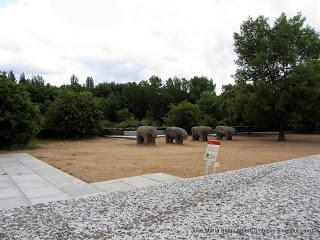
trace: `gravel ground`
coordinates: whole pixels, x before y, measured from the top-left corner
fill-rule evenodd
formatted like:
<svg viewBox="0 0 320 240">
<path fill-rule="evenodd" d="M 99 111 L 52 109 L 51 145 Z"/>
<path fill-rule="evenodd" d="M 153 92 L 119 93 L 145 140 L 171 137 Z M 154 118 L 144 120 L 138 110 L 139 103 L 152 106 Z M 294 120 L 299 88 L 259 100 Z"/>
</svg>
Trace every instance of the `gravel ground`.
<svg viewBox="0 0 320 240">
<path fill-rule="evenodd" d="M 179 181 L 171 185 L 164 185 L 149 187 L 127 192 L 121 192 L 103 195 L 102 194 L 70 200 L 0 211 L 0 239 L 125 239 L 253 239 L 320 239 L 320 155 L 299 159 L 202 177 Z"/>
</svg>

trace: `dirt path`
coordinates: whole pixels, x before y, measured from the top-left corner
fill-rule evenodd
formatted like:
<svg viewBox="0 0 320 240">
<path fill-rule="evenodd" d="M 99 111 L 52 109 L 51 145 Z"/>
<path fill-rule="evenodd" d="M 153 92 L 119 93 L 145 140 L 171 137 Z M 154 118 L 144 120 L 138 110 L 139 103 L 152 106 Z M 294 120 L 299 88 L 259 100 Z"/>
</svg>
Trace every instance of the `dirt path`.
<svg viewBox="0 0 320 240">
<path fill-rule="evenodd" d="M 194 142 L 188 139 L 183 146 L 164 144 L 164 138 L 157 139 L 157 146 L 137 146 L 134 140 L 98 138 L 92 140 L 70 141 L 41 141 L 38 148 L 25 151 L 42 160 L 87 182 L 96 182 L 113 179 L 144 174 L 161 172 L 186 178 L 203 175 L 204 173 L 204 163 L 203 156 L 208 143 Z M 221 165 L 218 172 L 227 171 L 296 158 L 299 157 L 320 154 L 320 135 L 302 135 L 289 134 L 286 142 L 279 142 L 275 140 L 278 137 L 273 135 L 265 136 L 255 136 L 251 137 L 243 136 L 235 136 L 233 141 L 222 141 L 218 158 Z"/>
</svg>

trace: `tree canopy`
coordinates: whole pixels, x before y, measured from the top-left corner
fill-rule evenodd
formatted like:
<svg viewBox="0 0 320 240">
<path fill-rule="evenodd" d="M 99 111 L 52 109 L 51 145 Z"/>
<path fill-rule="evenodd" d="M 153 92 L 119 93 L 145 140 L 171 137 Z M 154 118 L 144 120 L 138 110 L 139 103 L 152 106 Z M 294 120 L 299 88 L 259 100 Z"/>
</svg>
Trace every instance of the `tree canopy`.
<svg viewBox="0 0 320 240">
<path fill-rule="evenodd" d="M 319 34 L 312 28 L 305 25 L 305 18 L 300 14 L 288 19 L 285 14 L 281 14 L 271 26 L 268 19 L 262 16 L 255 19 L 250 18 L 242 23 L 240 33 L 234 33 L 234 41 L 235 51 L 239 57 L 236 61 L 238 68 L 235 75 L 237 83 L 252 84 L 257 98 L 263 98 L 263 102 L 268 108 L 266 113 L 273 121 L 278 123 L 279 129 L 279 140 L 285 140 L 284 130 L 289 123 L 292 117 L 298 118 L 302 117 L 301 107 L 299 109 L 297 102 L 301 100 L 302 96 L 295 98 L 294 94 L 296 90 L 292 89 L 301 87 L 295 83 L 296 81 L 305 82 L 311 89 L 315 86 L 306 78 L 298 80 L 293 80 L 293 76 L 301 77 L 294 73 L 300 65 L 319 60 L 320 52 L 320 39 Z"/>
<path fill-rule="evenodd" d="M 13 145 L 25 145 L 31 140 L 36 137 L 40 129 L 40 117 L 39 110 L 36 104 L 32 103 L 28 93 L 23 86 L 20 86 L 16 83 L 14 78 L 9 73 L 8 77 L 5 75 L 0 75 L 0 148 L 7 148 Z"/>
</svg>

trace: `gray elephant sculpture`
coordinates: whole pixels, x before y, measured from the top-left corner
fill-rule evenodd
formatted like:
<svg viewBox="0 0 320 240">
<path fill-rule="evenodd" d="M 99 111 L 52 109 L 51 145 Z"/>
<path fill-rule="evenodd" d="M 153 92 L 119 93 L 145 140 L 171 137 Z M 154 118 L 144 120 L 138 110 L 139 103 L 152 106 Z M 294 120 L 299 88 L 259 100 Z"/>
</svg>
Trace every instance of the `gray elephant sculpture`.
<svg viewBox="0 0 320 240">
<path fill-rule="evenodd" d="M 214 130 L 215 134 L 216 132 L 216 137 L 217 139 L 221 139 L 225 138 L 227 140 L 232 140 L 233 134 L 234 136 L 236 132 L 235 128 L 227 126 L 217 126 Z"/>
<path fill-rule="evenodd" d="M 166 143 L 173 143 L 174 138 L 175 139 L 175 143 L 178 144 L 183 144 L 183 140 L 186 140 L 188 136 L 188 135 L 185 129 L 177 127 L 168 127 L 165 132 L 166 138 Z"/>
<path fill-rule="evenodd" d="M 207 135 L 211 133 L 213 133 L 213 129 L 211 127 L 205 126 L 196 126 L 191 128 L 192 138 L 192 140 L 197 140 L 206 141 L 208 140 Z"/>
<path fill-rule="evenodd" d="M 137 144 L 155 144 L 155 140 L 157 136 L 157 130 L 155 127 L 149 126 L 141 126 L 137 128 L 136 135 Z"/>
</svg>

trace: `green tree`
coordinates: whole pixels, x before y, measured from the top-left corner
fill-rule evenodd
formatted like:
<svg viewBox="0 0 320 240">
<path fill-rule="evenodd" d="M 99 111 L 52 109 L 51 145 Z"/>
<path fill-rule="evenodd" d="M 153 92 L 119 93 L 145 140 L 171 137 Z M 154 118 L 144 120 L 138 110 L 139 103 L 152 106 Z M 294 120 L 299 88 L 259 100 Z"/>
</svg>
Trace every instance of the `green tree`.
<svg viewBox="0 0 320 240">
<path fill-rule="evenodd" d="M 212 126 L 216 126 L 218 118 L 219 119 L 221 119 L 220 106 L 220 98 L 215 94 L 205 92 L 201 94 L 200 99 L 196 102 L 199 106 L 201 111 L 204 113 L 201 122 L 202 125 Z"/>
<path fill-rule="evenodd" d="M 81 85 L 79 83 L 79 79 L 74 73 L 70 78 L 70 86 L 72 90 L 76 91 L 80 91 L 81 89 Z"/>
<path fill-rule="evenodd" d="M 13 145 L 24 145 L 34 138 L 35 138 L 39 131 L 40 125 L 40 120 L 39 111 L 36 105 L 34 105 L 31 101 L 27 91 L 25 90 L 23 86 L 18 85 L 15 81 L 4 76 L 0 76 L 0 148 L 5 148 L 9 147 Z"/>
<path fill-rule="evenodd" d="M 206 92 L 207 93 L 215 94 L 215 87 L 216 87 L 212 79 L 209 80 L 208 78 L 203 76 L 201 77 L 194 76 L 194 77 L 190 79 L 189 84 L 189 89 L 190 101 L 193 103 L 200 99 L 201 94 Z"/>
<path fill-rule="evenodd" d="M 298 108 L 295 108 L 297 101 L 301 101 L 301 97 L 293 100 L 291 86 L 293 83 L 289 75 L 301 64 L 313 60 L 318 60 L 320 56 L 320 39 L 319 34 L 313 28 L 304 25 L 305 19 L 300 14 L 288 19 L 284 13 L 273 23 L 272 27 L 269 23 L 267 18 L 260 16 L 255 19 L 250 18 L 242 23 L 240 33 L 234 33 L 234 40 L 235 51 L 238 56 L 237 62 L 238 68 L 235 77 L 237 82 L 253 84 L 258 98 L 264 98 L 264 102 L 270 109 L 268 117 L 278 123 L 279 129 L 279 140 L 285 140 L 285 129 L 289 122 L 292 115 L 300 114 Z"/>
<path fill-rule="evenodd" d="M 129 108 L 122 108 L 124 109 L 119 109 L 121 110 L 117 111 L 117 121 L 120 122 L 130 119 L 134 119 L 134 115 L 127 109 Z"/>
<path fill-rule="evenodd" d="M 292 73 L 288 76 L 288 82 L 290 82 L 289 91 L 290 93 L 288 101 L 291 103 L 286 105 L 292 113 L 290 116 L 289 123 L 292 126 L 302 126 L 306 127 L 311 130 L 320 124 L 320 61 L 314 60 L 300 65 L 296 67 Z M 296 101 L 297 98 L 300 101 Z"/>
<path fill-rule="evenodd" d="M 19 83 L 24 84 L 27 82 L 26 78 L 24 73 L 23 72 L 20 76 L 19 81 Z"/>
<path fill-rule="evenodd" d="M 101 127 L 102 121 L 102 113 L 99 106 L 98 102 L 90 93 L 84 92 L 79 93 L 71 91 L 65 91 L 52 103 L 46 115 L 46 122 L 45 127 L 46 133 L 53 137 L 64 138 L 82 138 L 94 136 L 98 135 Z"/>
<path fill-rule="evenodd" d="M 49 84 L 45 85 L 45 81 L 44 80 L 41 76 L 37 75 L 38 76 L 34 76 L 30 79 L 25 79 L 23 75 L 22 77 L 22 81 L 20 77 L 19 85 L 23 85 L 30 95 L 31 99 L 32 102 L 37 104 L 42 114 L 45 114 L 50 104 L 56 97 L 58 93 L 58 88 Z"/>
<path fill-rule="evenodd" d="M 188 99 L 188 91 L 184 84 L 183 80 L 176 77 L 172 78 L 170 78 L 166 81 L 166 85 L 164 87 L 164 96 L 163 96 L 166 102 L 166 105 L 173 104 L 171 103 L 176 104 Z"/>
<path fill-rule="evenodd" d="M 106 98 L 102 97 L 98 98 L 103 113 L 104 119 L 112 122 L 116 122 L 117 118 L 117 111 L 118 111 L 123 108 L 123 103 L 121 99 L 120 95 L 114 94 L 116 93 L 112 93 Z"/>
<path fill-rule="evenodd" d="M 161 121 L 162 116 L 163 116 L 166 111 L 166 105 L 163 96 L 163 86 L 162 81 L 159 77 L 155 76 L 151 76 L 148 81 L 143 81 L 138 84 L 143 88 L 145 93 L 144 96 L 145 105 L 147 106 L 148 115 L 147 117 Z"/>
<path fill-rule="evenodd" d="M 15 75 L 14 75 L 13 71 L 9 71 L 8 76 L 7 75 L 8 79 L 9 79 L 13 81 L 16 81 Z"/>
<path fill-rule="evenodd" d="M 268 116 L 269 109 L 268 105 L 265 105 L 263 101 L 266 98 L 258 98 L 254 86 L 251 84 L 246 84 L 240 83 L 233 86 L 233 98 L 231 102 L 231 108 L 233 113 L 234 124 L 242 126 L 248 126 L 248 135 L 251 135 L 252 127 L 255 125 L 267 125 L 265 124 L 271 125 L 268 123 L 268 119 L 263 116 Z"/>
<path fill-rule="evenodd" d="M 191 131 L 191 127 L 198 125 L 200 123 L 200 119 L 201 113 L 199 106 L 186 101 L 184 101 L 176 105 L 172 103 L 169 107 L 169 111 L 163 118 L 166 125 L 171 126 L 175 126 L 183 128 L 187 131 L 189 132 Z"/>
<path fill-rule="evenodd" d="M 92 77 L 87 77 L 86 82 L 86 88 L 91 89 L 95 88 L 94 87 L 94 81 Z"/>
<path fill-rule="evenodd" d="M 143 86 L 134 82 L 132 83 L 127 83 L 123 84 L 123 86 L 121 94 L 123 105 L 127 108 L 134 114 L 135 118 L 141 119 L 145 117 L 148 106 L 147 102 L 146 97 L 147 96 L 146 91 Z"/>
</svg>

